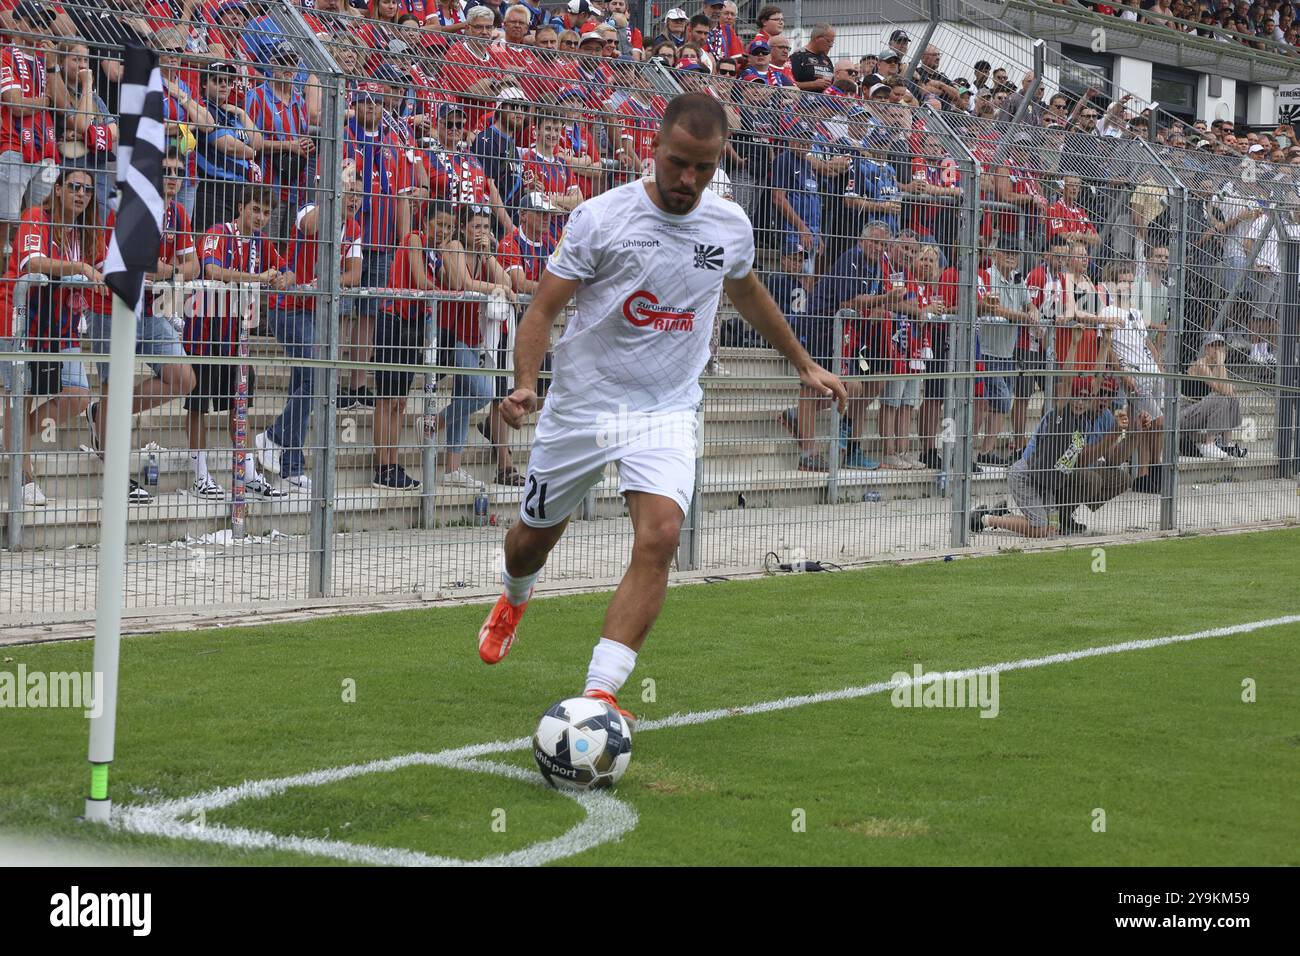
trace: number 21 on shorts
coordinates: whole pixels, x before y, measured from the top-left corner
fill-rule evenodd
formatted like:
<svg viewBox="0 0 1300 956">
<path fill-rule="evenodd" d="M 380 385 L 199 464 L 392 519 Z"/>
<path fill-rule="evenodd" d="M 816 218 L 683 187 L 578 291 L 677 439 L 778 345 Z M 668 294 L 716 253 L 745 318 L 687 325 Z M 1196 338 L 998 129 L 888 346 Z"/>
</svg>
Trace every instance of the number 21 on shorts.
<svg viewBox="0 0 1300 956">
<path fill-rule="evenodd" d="M 528 483 L 524 506 L 524 511 L 528 517 L 538 520 L 546 520 L 545 507 L 545 502 L 547 490 L 547 483 L 538 483 L 535 476 L 530 474 L 528 478 Z M 536 503 L 534 508 L 534 498 Z"/>
</svg>

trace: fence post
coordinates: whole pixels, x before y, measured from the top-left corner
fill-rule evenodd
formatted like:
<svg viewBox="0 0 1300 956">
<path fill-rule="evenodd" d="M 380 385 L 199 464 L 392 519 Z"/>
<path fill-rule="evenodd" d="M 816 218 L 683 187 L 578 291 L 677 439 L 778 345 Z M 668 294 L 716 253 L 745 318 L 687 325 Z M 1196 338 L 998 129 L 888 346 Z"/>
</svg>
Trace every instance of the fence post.
<svg viewBox="0 0 1300 956">
<path fill-rule="evenodd" d="M 928 21 L 924 34 L 907 63 L 902 76 L 904 83 L 910 83 L 917 67 L 939 23 L 939 0 L 931 0 L 927 5 L 927 15 Z M 887 35 L 884 40 L 888 41 Z"/>
<path fill-rule="evenodd" d="M 1283 230 L 1281 273 L 1282 289 L 1277 353 L 1278 369 L 1275 405 L 1275 445 L 1280 477 L 1293 477 L 1297 471 L 1297 461 L 1300 457 L 1300 390 L 1300 331 L 1300 243 L 1291 229 Z"/>
<path fill-rule="evenodd" d="M 839 500 L 840 444 L 842 432 L 843 418 L 836 404 L 831 402 L 831 434 L 827 457 L 828 470 L 827 487 L 827 504 L 836 505 Z M 832 357 L 838 375 L 853 374 L 852 359 L 846 360 L 842 354 L 845 338 L 845 320 L 858 318 L 857 312 L 851 309 L 840 309 L 833 318 L 834 340 L 834 351 Z M 796 404 L 796 417 L 798 412 L 798 398 Z"/>
<path fill-rule="evenodd" d="M 1181 371 L 1181 342 L 1184 324 L 1184 305 L 1187 286 L 1185 272 L 1189 200 L 1186 187 L 1178 187 L 1171 190 L 1173 198 L 1170 221 L 1174 238 L 1170 250 L 1170 274 L 1175 278 L 1175 288 L 1170 290 L 1172 296 L 1164 345 L 1163 361 L 1166 374 Z M 1172 530 L 1177 524 L 1177 503 L 1179 483 L 1178 465 L 1180 442 L 1180 420 L 1181 411 L 1180 378 L 1165 378 L 1165 426 L 1162 458 L 1167 464 L 1162 492 L 1159 525 L 1161 530 Z"/>
<path fill-rule="evenodd" d="M 696 448 L 692 499 L 680 532 L 676 560 L 677 571 L 691 571 L 699 568 L 702 533 L 699 525 L 702 513 L 701 497 L 704 489 L 704 431 L 705 427 L 704 410 L 703 400 L 696 411 L 696 423 L 695 428 Z"/>
<path fill-rule="evenodd" d="M 952 364 L 956 377 L 950 380 L 945 410 L 952 409 L 953 438 L 951 455 L 944 454 L 948 494 L 951 502 L 950 543 L 957 548 L 968 546 L 970 539 L 969 520 L 973 466 L 973 431 L 975 351 L 976 289 L 979 264 L 979 229 L 982 216 L 980 164 L 938 111 L 931 109 L 927 122 L 959 167 L 962 190 L 961 213 L 953 256 L 959 271 L 958 305 L 949 336 Z"/>
<path fill-rule="evenodd" d="M 6 529 L 8 550 L 21 551 L 25 515 L 23 488 L 23 465 L 26 438 L 27 360 L 28 326 L 27 303 L 33 283 L 49 282 L 44 275 L 25 275 L 14 283 L 13 297 L 15 322 L 13 327 L 14 359 L 11 363 L 12 373 L 12 388 L 6 399 L 9 411 L 4 422 L 10 456 L 9 509 Z"/>
<path fill-rule="evenodd" d="M 341 179 L 345 89 L 343 73 L 292 4 L 282 0 L 274 18 L 305 61 L 309 74 L 315 76 L 322 88 L 321 113 L 318 148 L 320 174 L 316 192 L 319 208 L 317 236 L 317 279 L 313 290 L 315 309 L 313 358 L 325 358 L 329 363 L 316 378 L 310 445 L 315 449 L 308 527 L 309 570 L 308 591 L 311 598 L 329 597 L 333 590 L 333 549 L 337 463 L 337 408 L 334 400 L 338 379 L 341 301 L 339 261 L 344 218 Z"/>
</svg>

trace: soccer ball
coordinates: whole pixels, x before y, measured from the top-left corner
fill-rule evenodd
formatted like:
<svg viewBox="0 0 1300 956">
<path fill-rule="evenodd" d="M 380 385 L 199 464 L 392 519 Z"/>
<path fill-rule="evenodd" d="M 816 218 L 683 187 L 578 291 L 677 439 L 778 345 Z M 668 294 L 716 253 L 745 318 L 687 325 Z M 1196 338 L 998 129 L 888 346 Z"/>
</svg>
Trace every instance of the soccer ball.
<svg viewBox="0 0 1300 956">
<path fill-rule="evenodd" d="M 542 717 L 532 740 L 534 756 L 544 778 L 555 788 L 581 791 L 614 786 L 625 772 L 631 756 L 631 731 L 625 719 L 614 708 L 599 700 L 579 696 L 554 704 Z"/>
</svg>

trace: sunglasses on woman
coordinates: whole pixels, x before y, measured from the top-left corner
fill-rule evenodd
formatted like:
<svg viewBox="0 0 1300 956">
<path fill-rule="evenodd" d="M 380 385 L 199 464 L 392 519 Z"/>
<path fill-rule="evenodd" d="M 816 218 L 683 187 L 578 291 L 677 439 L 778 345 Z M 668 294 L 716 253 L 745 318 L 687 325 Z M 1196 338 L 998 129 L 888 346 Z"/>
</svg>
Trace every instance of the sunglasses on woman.
<svg viewBox="0 0 1300 956">
<path fill-rule="evenodd" d="M 94 188 L 93 184 L 81 182 L 70 182 L 64 184 L 64 189 L 73 193 L 83 193 L 88 194 L 93 192 Z"/>
</svg>

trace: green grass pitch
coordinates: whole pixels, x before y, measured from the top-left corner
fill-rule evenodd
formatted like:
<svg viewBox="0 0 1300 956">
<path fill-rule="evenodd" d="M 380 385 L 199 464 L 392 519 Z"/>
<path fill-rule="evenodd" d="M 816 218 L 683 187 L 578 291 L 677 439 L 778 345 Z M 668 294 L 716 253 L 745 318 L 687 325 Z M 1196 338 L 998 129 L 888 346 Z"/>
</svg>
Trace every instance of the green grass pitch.
<svg viewBox="0 0 1300 956">
<path fill-rule="evenodd" d="M 636 814 L 636 826 L 616 840 L 556 860 L 563 864 L 1097 864 L 1300 865 L 1300 821 L 1295 797 L 1300 761 L 1300 622 L 1238 634 L 1004 672 L 996 719 L 981 718 L 977 709 L 894 708 L 888 693 L 637 732 L 630 769 L 613 796 Z M 1300 530 L 1107 547 L 1102 573 L 1090 548 L 674 588 L 620 700 L 648 720 L 887 681 L 897 671 L 962 669 L 1300 614 Z M 537 599 L 528 611 L 510 659 L 490 669 L 476 658 L 475 637 L 485 606 L 452 607 L 262 627 L 135 637 L 123 642 L 117 750 L 110 790 L 119 807 L 357 763 L 526 736 L 549 703 L 579 693 L 608 595 Z M 233 828 L 473 860 L 558 842 L 585 818 L 585 807 L 540 785 L 526 750 L 486 758 L 531 771 L 525 780 L 438 766 L 412 766 L 234 803 L 193 822 L 217 833 Z M 0 829 L 184 863 L 337 864 L 341 861 L 281 849 L 254 849 L 108 830 L 77 822 L 88 781 L 87 723 L 79 710 L 0 709 Z M 0 648 L 3 670 L 87 671 L 92 667 L 88 642 Z"/>
</svg>

